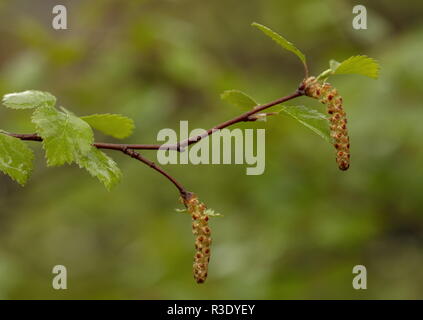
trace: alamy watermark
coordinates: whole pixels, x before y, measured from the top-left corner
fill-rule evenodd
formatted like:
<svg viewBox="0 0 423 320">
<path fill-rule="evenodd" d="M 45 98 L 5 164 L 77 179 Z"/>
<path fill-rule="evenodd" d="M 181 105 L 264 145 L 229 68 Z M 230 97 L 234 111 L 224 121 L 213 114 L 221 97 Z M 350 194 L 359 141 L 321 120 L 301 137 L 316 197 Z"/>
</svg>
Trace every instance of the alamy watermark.
<svg viewBox="0 0 423 320">
<path fill-rule="evenodd" d="M 357 15 L 353 18 L 352 25 L 355 30 L 359 30 L 361 29 L 366 30 L 367 28 L 367 10 L 365 6 L 363 5 L 356 5 L 355 7 L 354 5 L 352 12 Z"/>
<path fill-rule="evenodd" d="M 238 128 L 231 130 L 227 129 L 215 130 L 210 135 L 205 129 L 195 129 L 189 132 L 188 121 L 180 121 L 180 127 L 179 136 L 175 130 L 168 128 L 163 129 L 158 132 L 157 140 L 164 143 L 157 153 L 157 159 L 160 164 L 192 164 L 196 165 L 201 164 L 245 164 L 250 165 L 246 169 L 246 175 L 260 175 L 264 173 L 265 169 L 265 129 L 248 129 L 242 130 Z M 169 149 L 168 145 L 175 145 L 180 141 L 185 141 L 190 137 L 199 137 L 201 141 L 193 145 L 188 150 L 187 145 L 180 144 L 181 152 Z"/>
<path fill-rule="evenodd" d="M 52 12 L 55 15 L 52 21 L 52 27 L 56 30 L 67 29 L 67 10 L 65 6 L 63 5 L 57 5 L 53 7 Z"/>
<path fill-rule="evenodd" d="M 365 266 L 363 265 L 355 265 L 352 270 L 353 274 L 357 274 L 353 279 L 352 284 L 353 288 L 357 290 L 366 290 L 367 288 L 367 270 Z"/>
<path fill-rule="evenodd" d="M 67 269 L 65 266 L 61 265 L 55 265 L 52 270 L 52 274 L 56 274 L 57 275 L 53 277 L 52 283 L 52 287 L 56 290 L 66 290 L 67 288 Z"/>
</svg>

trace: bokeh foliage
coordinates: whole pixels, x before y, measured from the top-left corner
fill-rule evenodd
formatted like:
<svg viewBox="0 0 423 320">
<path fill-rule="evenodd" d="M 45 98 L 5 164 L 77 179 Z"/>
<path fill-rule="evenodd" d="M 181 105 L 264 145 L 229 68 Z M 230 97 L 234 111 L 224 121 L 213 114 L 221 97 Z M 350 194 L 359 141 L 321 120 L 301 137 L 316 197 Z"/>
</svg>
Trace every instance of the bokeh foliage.
<svg viewBox="0 0 423 320">
<path fill-rule="evenodd" d="M 74 167 L 46 168 L 40 144 L 30 142 L 36 151 L 35 170 L 26 187 L 22 188 L 5 176 L 0 175 L 0 298 L 132 298 L 190 298 L 194 299 L 225 298 L 277 299 L 288 298 L 423 298 L 423 222 L 423 170 L 421 84 L 423 80 L 421 2 L 361 1 L 369 10 L 368 31 L 354 31 L 351 26 L 353 1 L 231 0 L 200 1 L 190 0 L 168 1 L 61 1 L 68 7 L 69 31 L 53 31 L 51 25 L 53 1 L 0 1 L 0 94 L 33 89 L 52 92 L 61 104 L 78 114 L 119 113 L 135 119 L 136 128 L 128 143 L 155 143 L 158 130 L 167 127 L 178 130 L 178 120 L 190 120 L 191 129 L 208 127 L 238 114 L 240 110 L 221 101 L 218 95 L 225 90 L 235 88 L 245 91 L 263 103 L 292 92 L 302 79 L 302 69 L 295 56 L 284 52 L 250 26 L 252 21 L 263 23 L 290 39 L 307 55 L 312 75 L 327 69 L 329 59 L 341 61 L 349 56 L 363 54 L 376 58 L 382 66 L 380 79 L 376 81 L 358 76 L 340 76 L 330 80 L 343 95 L 350 122 L 352 162 L 349 172 L 340 172 L 335 164 L 333 151 L 327 143 L 289 117 L 279 116 L 262 123 L 246 123 L 237 126 L 266 128 L 266 172 L 260 176 L 245 176 L 245 167 L 238 165 L 167 166 L 168 170 L 225 217 L 211 220 L 214 240 L 209 280 L 199 287 L 190 277 L 193 247 L 189 216 L 175 213 L 174 208 L 179 206 L 174 188 L 156 173 L 124 155 L 109 153 L 119 164 L 123 173 L 122 182 L 109 193 L 85 172 Z M 0 112 L 0 128 L 12 132 L 34 132 L 27 110 L 13 111 L 2 108 Z M 51 288 L 52 268 L 57 264 L 68 266 L 68 291 L 56 291 Z M 354 291 L 351 286 L 353 265 L 364 264 L 368 270 L 368 291 Z M 315 101 L 302 97 L 297 103 L 322 109 Z M 96 132 L 96 140 L 114 141 Z M 146 151 L 144 155 L 155 158 L 154 152 Z"/>
</svg>

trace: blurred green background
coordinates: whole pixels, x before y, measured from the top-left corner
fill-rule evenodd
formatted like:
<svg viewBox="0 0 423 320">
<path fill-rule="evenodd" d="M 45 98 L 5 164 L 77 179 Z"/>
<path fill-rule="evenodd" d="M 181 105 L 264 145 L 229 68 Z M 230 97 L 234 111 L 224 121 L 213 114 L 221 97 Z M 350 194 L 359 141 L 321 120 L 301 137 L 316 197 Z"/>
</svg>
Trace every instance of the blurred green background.
<svg viewBox="0 0 423 320">
<path fill-rule="evenodd" d="M 352 149 L 352 165 L 348 172 L 338 171 L 332 147 L 292 119 L 282 116 L 263 123 L 239 124 L 239 128 L 266 127 L 266 172 L 259 176 L 246 176 L 244 165 L 170 165 L 165 168 L 210 206 L 226 216 L 211 221 L 214 241 L 208 281 L 198 286 L 192 278 L 193 239 L 189 216 L 174 212 L 180 205 L 174 187 L 156 173 L 138 162 L 116 153 L 108 152 L 120 165 L 124 174 L 122 182 L 110 192 L 85 172 L 74 167 L 46 168 L 40 143 L 29 142 L 36 152 L 36 169 L 27 186 L 22 188 L 0 174 L 0 298 L 103 299 L 311 299 L 423 298 L 423 195 L 422 101 L 423 1 L 359 1 L 368 8 L 368 30 L 354 31 L 351 25 L 355 1 L 229 0 L 71 1 L 0 1 L 0 94 L 31 89 L 50 91 L 58 97 L 60 104 L 80 115 L 95 113 L 122 113 L 136 120 L 137 129 L 127 143 L 156 143 L 157 132 L 163 128 L 179 129 L 179 120 L 190 120 L 190 128 L 207 128 L 239 114 L 240 110 L 220 101 L 219 94 L 225 89 L 241 89 L 264 103 L 293 92 L 302 78 L 301 65 L 293 54 L 282 50 L 250 25 L 253 20 L 267 25 L 287 37 L 307 54 L 312 75 L 327 69 L 329 59 L 342 60 L 352 55 L 366 54 L 377 59 L 383 67 L 378 81 L 358 76 L 340 76 L 330 80 L 343 95 L 348 115 Z M 1 108 L 0 127 L 11 132 L 33 133 L 29 112 Z M 59 263 L 68 268 L 68 291 L 52 290 L 52 267 Z M 68 30 L 55 31 L 51 26 L 53 7 L 63 3 L 68 9 Z M 352 267 L 359 264 L 366 265 L 368 273 L 368 289 L 359 291 L 352 289 Z M 323 110 L 314 99 L 301 98 L 297 102 Z M 144 155 L 156 160 L 155 152 L 145 150 Z M 113 140 L 97 134 L 97 141 Z"/>
</svg>

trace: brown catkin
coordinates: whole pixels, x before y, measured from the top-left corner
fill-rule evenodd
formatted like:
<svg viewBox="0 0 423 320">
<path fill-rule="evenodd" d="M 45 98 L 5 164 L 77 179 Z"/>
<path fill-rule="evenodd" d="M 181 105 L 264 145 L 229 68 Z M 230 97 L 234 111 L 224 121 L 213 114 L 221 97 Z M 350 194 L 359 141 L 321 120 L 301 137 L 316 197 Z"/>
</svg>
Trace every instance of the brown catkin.
<svg viewBox="0 0 423 320">
<path fill-rule="evenodd" d="M 347 170 L 350 165 L 350 145 L 347 127 L 347 121 L 346 114 L 343 108 L 343 98 L 338 94 L 337 90 L 328 83 L 321 83 L 314 77 L 309 77 L 303 82 L 306 95 L 316 99 L 327 106 L 327 111 L 329 115 L 331 137 L 333 138 L 333 143 L 336 150 L 336 160 L 340 170 Z"/>
<path fill-rule="evenodd" d="M 212 240 L 211 237 L 211 231 L 209 225 L 208 226 L 209 216 L 205 212 L 206 206 L 198 200 L 197 196 L 191 193 L 184 202 L 188 212 L 192 218 L 192 230 L 195 237 L 195 247 L 196 251 L 194 256 L 193 269 L 193 274 L 197 283 L 204 283 L 208 274 L 208 267 L 211 253 L 210 248 Z"/>
</svg>

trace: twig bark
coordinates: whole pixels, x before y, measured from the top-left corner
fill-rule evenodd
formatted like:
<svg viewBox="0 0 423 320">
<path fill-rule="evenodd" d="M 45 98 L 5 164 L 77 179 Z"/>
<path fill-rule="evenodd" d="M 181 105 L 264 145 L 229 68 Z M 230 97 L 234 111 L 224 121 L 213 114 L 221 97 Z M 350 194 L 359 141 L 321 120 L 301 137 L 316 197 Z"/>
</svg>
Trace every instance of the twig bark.
<svg viewBox="0 0 423 320">
<path fill-rule="evenodd" d="M 293 99 L 300 96 L 304 95 L 304 88 L 300 86 L 294 93 L 278 99 L 263 105 L 257 106 L 249 111 L 215 126 L 203 134 L 198 136 L 190 137 L 175 144 L 164 145 L 154 144 L 121 144 L 96 142 L 93 144 L 96 148 L 120 151 L 127 155 L 144 163 L 168 179 L 178 190 L 181 195 L 185 200 L 190 193 L 173 177 L 153 162 L 144 157 L 139 153 L 133 150 L 173 150 L 181 152 L 186 150 L 187 147 L 198 142 L 204 138 L 211 135 L 215 132 L 240 122 L 258 120 L 250 116 L 252 116 L 271 107 Z M 25 134 L 7 133 L 8 135 L 27 141 L 43 141 L 42 137 L 36 134 Z"/>
<path fill-rule="evenodd" d="M 158 172 L 168 179 L 168 180 L 174 184 L 174 185 L 178 190 L 181 196 L 186 200 L 189 193 L 177 180 L 158 166 L 152 161 L 144 157 L 139 153 L 131 149 L 124 147 L 121 151 L 126 154 L 133 158 L 138 160 L 149 166 L 149 167 Z"/>
</svg>

